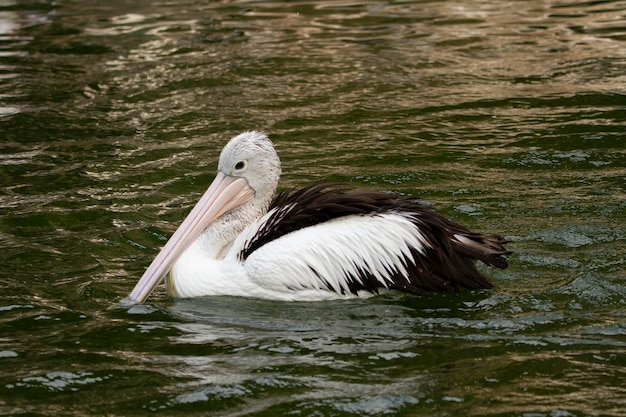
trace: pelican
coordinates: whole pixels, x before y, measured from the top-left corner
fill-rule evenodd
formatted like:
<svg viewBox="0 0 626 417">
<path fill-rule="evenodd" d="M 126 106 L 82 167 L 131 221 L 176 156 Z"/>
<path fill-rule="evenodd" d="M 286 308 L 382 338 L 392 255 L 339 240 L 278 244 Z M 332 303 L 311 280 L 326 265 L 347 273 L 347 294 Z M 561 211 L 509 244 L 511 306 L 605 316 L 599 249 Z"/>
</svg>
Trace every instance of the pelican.
<svg viewBox="0 0 626 417">
<path fill-rule="evenodd" d="M 310 301 L 371 296 L 389 290 L 397 290 L 418 295 L 461 288 L 476 289 L 493 287 L 476 267 L 475 260 L 500 268 L 507 268 L 505 241 L 500 236 L 475 233 L 447 219 L 414 199 L 377 191 L 349 191 L 341 187 L 316 184 L 292 193 L 280 193 L 274 197 L 281 172 L 280 160 L 268 135 L 257 131 L 248 131 L 232 138 L 222 150 L 215 179 L 145 272 L 123 304 L 143 303 L 164 278 L 169 295 L 176 297 L 189 297 L 223 295 L 294 301 Z"/>
</svg>

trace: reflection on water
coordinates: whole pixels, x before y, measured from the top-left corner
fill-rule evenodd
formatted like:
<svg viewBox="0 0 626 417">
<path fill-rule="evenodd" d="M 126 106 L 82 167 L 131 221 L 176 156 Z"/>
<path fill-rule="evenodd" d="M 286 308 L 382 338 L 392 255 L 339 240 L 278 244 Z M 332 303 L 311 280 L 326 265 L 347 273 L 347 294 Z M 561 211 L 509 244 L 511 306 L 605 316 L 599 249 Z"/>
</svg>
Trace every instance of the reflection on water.
<svg viewBox="0 0 626 417">
<path fill-rule="evenodd" d="M 27 36 L 20 36 L 18 33 L 21 28 L 38 23 L 45 19 L 44 15 L 35 14 L 29 15 L 11 11 L 4 11 L 0 10 L 0 79 L 3 83 L 8 81 L 13 88 L 16 84 L 11 81 L 19 77 L 19 69 L 11 62 L 14 57 L 20 57 L 26 55 L 21 47 L 29 42 L 31 38 Z M 20 112 L 20 107 L 6 103 L 20 97 L 20 94 L 13 89 L 6 89 L 2 88 L 0 91 L 0 118 Z"/>
<path fill-rule="evenodd" d="M 377 415 L 622 416 L 624 392 L 625 202 L 626 48 L 623 2 L 508 1 L 299 2 L 149 2 L 65 3 L 0 1 L 0 244 L 2 264 L 0 310 L 0 413 L 12 415 L 142 414 L 148 411 L 187 414 L 210 411 L 219 415 Z M 495 290 L 415 297 L 390 294 L 375 299 L 301 305 L 240 299 L 168 300 L 161 292 L 152 304 L 119 311 L 106 309 L 128 293 L 154 255 L 211 180 L 219 150 L 231 135 L 250 128 L 269 131 L 283 160 L 282 188 L 300 187 L 315 181 L 337 181 L 418 196 L 441 212 L 475 229 L 505 234 L 514 250 L 508 271 L 489 271 Z"/>
</svg>

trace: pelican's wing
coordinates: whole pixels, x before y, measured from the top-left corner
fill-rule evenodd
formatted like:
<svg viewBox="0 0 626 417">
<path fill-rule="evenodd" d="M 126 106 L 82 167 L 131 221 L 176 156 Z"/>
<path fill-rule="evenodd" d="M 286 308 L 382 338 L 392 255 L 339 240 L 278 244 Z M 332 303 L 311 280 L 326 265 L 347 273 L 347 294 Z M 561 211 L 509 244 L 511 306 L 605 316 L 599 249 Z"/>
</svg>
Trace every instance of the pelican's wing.
<svg viewBox="0 0 626 417">
<path fill-rule="evenodd" d="M 341 294 L 356 293 L 360 291 L 378 292 L 381 288 L 396 289 L 417 294 L 455 289 L 460 286 L 470 288 L 490 288 L 492 284 L 474 267 L 475 258 L 502 268 L 508 266 L 502 255 L 508 254 L 500 237 L 475 234 L 414 201 L 383 193 L 371 192 L 349 193 L 316 185 L 291 195 L 280 196 L 267 215 L 243 233 L 234 245 L 249 277 L 259 285 L 275 291 L 291 291 L 305 289 L 330 290 Z"/>
</svg>

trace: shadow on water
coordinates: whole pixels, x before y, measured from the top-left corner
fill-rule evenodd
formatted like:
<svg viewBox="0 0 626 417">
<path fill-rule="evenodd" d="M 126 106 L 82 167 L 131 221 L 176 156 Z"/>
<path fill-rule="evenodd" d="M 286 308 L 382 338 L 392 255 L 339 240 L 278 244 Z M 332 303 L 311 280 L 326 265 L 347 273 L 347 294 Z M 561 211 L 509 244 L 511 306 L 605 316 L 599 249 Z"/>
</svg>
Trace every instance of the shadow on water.
<svg viewBox="0 0 626 417">
<path fill-rule="evenodd" d="M 624 2 L 492 1 L 316 2 L 149 2 L 63 3 L 0 1 L 0 280 L 0 413 L 10 415 L 138 415 L 153 411 L 171 415 L 375 415 L 572 417 L 623 415 L 624 399 L 625 212 L 623 135 L 626 127 Z M 268 130 L 283 160 L 282 188 L 296 188 L 317 181 L 337 181 L 416 196 L 442 213 L 476 230 L 504 234 L 511 242 L 510 269 L 485 272 L 495 284 L 494 290 L 412 297 L 392 293 L 368 300 L 299 304 L 228 298 L 169 300 L 159 292 L 147 305 L 107 310 L 126 294 L 212 178 L 219 150 L 230 135 L 251 128 Z"/>
</svg>

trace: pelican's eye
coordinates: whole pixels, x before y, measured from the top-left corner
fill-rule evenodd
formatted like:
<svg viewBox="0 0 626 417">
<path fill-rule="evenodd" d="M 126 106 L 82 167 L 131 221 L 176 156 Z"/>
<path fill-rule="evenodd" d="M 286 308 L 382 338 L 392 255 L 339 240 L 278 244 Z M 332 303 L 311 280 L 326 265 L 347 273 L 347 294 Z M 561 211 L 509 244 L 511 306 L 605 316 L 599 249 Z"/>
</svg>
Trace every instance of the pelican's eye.
<svg viewBox="0 0 626 417">
<path fill-rule="evenodd" d="M 234 170 L 237 171 L 243 171 L 247 166 L 247 160 L 241 160 L 243 161 L 238 161 L 234 166 Z"/>
</svg>

